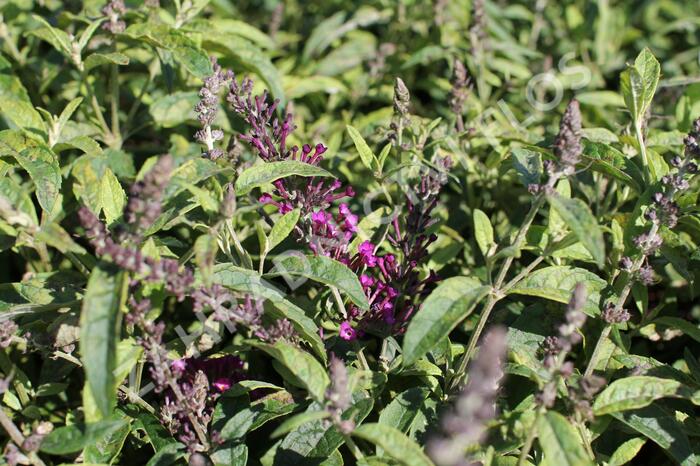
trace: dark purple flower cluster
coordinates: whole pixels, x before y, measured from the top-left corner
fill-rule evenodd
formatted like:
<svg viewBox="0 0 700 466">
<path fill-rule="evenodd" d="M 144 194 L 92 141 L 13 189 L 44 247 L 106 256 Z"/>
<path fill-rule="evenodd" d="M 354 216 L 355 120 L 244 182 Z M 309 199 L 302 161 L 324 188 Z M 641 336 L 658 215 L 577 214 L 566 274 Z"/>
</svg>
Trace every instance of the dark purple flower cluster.
<svg viewBox="0 0 700 466">
<path fill-rule="evenodd" d="M 560 122 L 560 128 L 553 145 L 553 150 L 556 160 L 545 160 L 543 164 L 549 179 L 546 184 L 532 184 L 528 186 L 529 192 L 533 194 L 539 194 L 543 193 L 548 194 L 553 191 L 557 180 L 562 177 L 573 175 L 576 169 L 576 165 L 581 161 L 581 156 L 583 149 L 581 140 L 582 136 L 582 116 L 580 112 L 580 106 L 578 101 L 574 99 L 569 102 Z"/>
<path fill-rule="evenodd" d="M 349 378 L 347 368 L 342 360 L 331 354 L 329 362 L 329 373 L 331 383 L 325 394 L 326 402 L 326 411 L 330 414 L 331 420 L 340 431 L 345 434 L 349 434 L 355 427 L 355 423 L 351 420 L 343 420 L 341 416 L 352 404 L 352 396 L 350 392 Z"/>
<path fill-rule="evenodd" d="M 349 250 L 348 252 L 349 245 L 357 230 L 358 216 L 352 213 L 348 205 L 342 202 L 338 209 L 338 213 L 335 217 L 325 210 L 320 210 L 311 214 L 311 227 L 309 245 L 310 248 L 315 254 L 327 256 L 344 263 L 349 266 L 351 261 L 348 258 Z M 358 254 L 354 260 L 360 260 Z"/>
<path fill-rule="evenodd" d="M 618 324 L 623 323 L 628 321 L 631 317 L 630 313 L 625 309 L 618 306 L 612 303 L 608 303 L 603 310 L 601 315 L 604 321 L 609 324 Z"/>
<path fill-rule="evenodd" d="M 662 177 L 661 182 L 663 189 L 652 196 L 652 203 L 644 214 L 645 219 L 651 223 L 651 229 L 632 239 L 640 254 L 640 259 L 636 262 L 631 258 L 626 256 L 621 259 L 620 266 L 643 284 L 648 286 L 654 283 L 654 271 L 648 263 L 648 257 L 654 254 L 664 243 L 659 231 L 662 226 L 669 228 L 675 227 L 678 221 L 680 209 L 675 199 L 677 195 L 688 189 L 690 185 L 689 179 L 699 171 L 697 161 L 700 157 L 700 149 L 698 143 L 700 136 L 700 118 L 694 121 L 692 128 L 684 140 L 685 150 L 685 157 L 675 156 L 671 161 L 674 171 Z"/>
<path fill-rule="evenodd" d="M 193 413 L 205 427 L 209 425 L 216 402 L 220 396 L 237 382 L 246 379 L 243 361 L 235 356 L 228 355 L 223 357 L 201 358 L 188 358 L 171 361 L 170 370 L 175 377 L 177 386 L 185 400 L 180 399 L 172 390 L 165 390 L 164 403 L 161 409 L 161 419 L 172 434 L 179 434 L 179 439 L 185 443 L 191 452 L 203 449 L 197 437 L 196 432 L 191 423 L 190 417 Z M 217 432 L 210 431 L 209 435 L 211 443 L 221 443 Z"/>
<path fill-rule="evenodd" d="M 253 81 L 249 78 L 244 78 L 239 85 L 235 77 L 231 82 L 227 99 L 235 112 L 241 116 L 250 128 L 249 132 L 240 138 L 255 148 L 261 158 L 265 161 L 278 161 L 290 159 L 293 152 L 299 151 L 296 146 L 292 147 L 287 147 L 287 138 L 294 131 L 295 127 L 291 113 L 287 113 L 282 121 L 275 114 L 279 101 L 275 100 L 269 105 L 266 90 L 262 95 L 252 96 Z"/>
<path fill-rule="evenodd" d="M 123 33 L 126 28 L 126 24 L 120 17 L 125 14 L 127 10 L 123 0 L 110 0 L 102 9 L 102 13 L 106 16 L 108 21 L 102 24 L 101 28 L 113 34 Z"/>
<path fill-rule="evenodd" d="M 203 128 L 194 135 L 197 141 L 206 146 L 206 151 L 204 155 L 211 160 L 215 160 L 224 155 L 224 151 L 216 146 L 217 141 L 223 140 L 224 134 L 222 130 L 213 128 L 212 126 L 218 113 L 219 105 L 219 96 L 220 90 L 230 82 L 234 80 L 233 72 L 229 70 L 224 71 L 214 57 L 211 58 L 213 73 L 204 79 L 204 84 L 199 93 L 200 101 L 196 104 L 195 109 L 199 121 Z"/>
<path fill-rule="evenodd" d="M 129 302 L 130 310 L 126 318 L 128 323 L 140 329 L 141 333 L 137 340 L 144 349 L 147 359 L 151 363 L 150 372 L 155 388 L 155 392 L 164 394 L 160 414 L 161 422 L 189 448 L 190 452 L 207 450 L 210 443 L 218 443 L 216 433 L 210 432 L 208 428 L 215 403 L 219 396 L 236 382 L 245 379 L 243 362 L 236 356 L 228 356 L 213 358 L 185 358 L 171 361 L 162 340 L 165 326 L 163 322 L 156 323 L 145 316 L 152 306 L 148 299 L 136 300 L 132 294 Z"/>
<path fill-rule="evenodd" d="M 108 257 L 111 261 L 122 269 L 133 273 L 138 278 L 154 283 L 163 282 L 166 290 L 175 295 L 181 302 L 189 293 L 194 281 L 194 274 L 189 268 L 180 266 L 176 259 L 163 259 L 157 260 L 151 257 L 144 256 L 139 249 L 120 245 L 115 242 L 105 226 L 89 208 L 82 206 L 78 212 L 80 222 L 86 231 L 86 235 L 98 255 Z"/>
<path fill-rule="evenodd" d="M 128 240 L 132 242 L 139 242 L 144 232 L 153 225 L 162 212 L 162 203 L 165 188 L 170 179 L 174 164 L 172 156 L 164 155 L 159 158 L 152 168 L 145 175 L 142 179 L 131 185 L 129 192 L 129 198 L 124 217 L 131 228 L 130 234 L 119 239 Z"/>
<path fill-rule="evenodd" d="M 193 384 L 195 377 L 198 372 L 204 373 L 211 386 L 215 389 L 216 393 L 220 394 L 231 388 L 233 384 L 246 379 L 244 371 L 244 364 L 242 360 L 235 356 L 228 355 L 223 357 L 201 358 L 185 358 L 173 361 L 171 364 L 171 368 L 178 379 L 179 383 Z"/>
<path fill-rule="evenodd" d="M 252 96 L 253 81 L 247 77 L 239 83 L 230 71 L 224 73 L 219 69 L 216 74 L 225 76 L 230 82 L 227 99 L 234 111 L 242 118 L 249 128 L 247 133 L 239 137 L 250 145 L 264 162 L 294 160 L 316 166 L 320 164 L 327 149 L 323 144 L 297 146 L 288 144 L 287 139 L 295 129 L 292 113 L 287 113 L 282 120 L 275 115 L 279 103 L 278 99 L 269 104 L 266 90 L 262 95 Z M 342 183 L 335 181 L 329 182 L 324 179 L 295 177 L 274 181 L 275 190 L 271 193 L 266 193 L 260 198 L 260 202 L 276 206 L 282 214 L 297 208 L 301 210 L 303 227 L 298 232 L 309 233 L 312 227 L 311 214 L 320 210 L 325 211 L 338 199 L 355 196 L 351 187 L 342 189 Z"/>
<path fill-rule="evenodd" d="M 207 429 L 210 419 L 210 413 L 206 411 L 209 386 L 208 380 L 203 372 L 198 372 L 193 379 L 181 384 L 178 380 L 182 374 L 178 372 L 178 366 L 174 367 L 162 340 L 165 327 L 163 322 L 156 323 L 146 317 L 152 303 L 147 299 L 136 300 L 132 294 L 129 301 L 130 311 L 126 317 L 127 323 L 140 329 L 141 333 L 137 338 L 138 343 L 144 348 L 146 357 L 151 364 L 149 369 L 156 393 L 165 393 L 165 404 L 161 407 L 160 420 L 173 434 L 180 432 L 180 438 L 190 451 L 207 450 L 209 443 Z"/>
<path fill-rule="evenodd" d="M 383 333 L 401 332 L 423 298 L 437 278 L 433 272 L 421 280 L 417 267 L 427 255 L 427 248 L 437 237 L 424 233 L 433 223 L 430 215 L 437 202 L 437 195 L 445 180 L 445 173 L 451 166 L 451 158 L 440 158 L 437 169 L 422 177 L 418 186 L 408 199 L 408 216 L 402 231 L 398 218 L 393 220 L 394 234 L 389 237 L 391 244 L 403 254 L 401 262 L 394 254 L 375 255 L 376 247 L 369 241 L 362 243 L 355 254 L 348 249 L 357 230 L 358 218 L 345 203 L 340 203 L 335 214 L 329 212 L 335 202 L 356 195 L 351 187 L 343 188 L 341 182 L 314 178 L 290 177 L 274 181 L 274 192 L 262 194 L 260 203 L 274 205 L 282 215 L 298 207 L 301 213 L 301 220 L 295 231 L 298 239 L 306 243 L 315 254 L 330 257 L 345 264 L 357 273 L 372 308 L 367 314 L 354 306 L 349 307 L 347 320 L 341 323 L 340 334 L 343 339 L 353 339 L 366 328 Z M 268 104 L 267 93 L 252 97 L 252 80 L 246 79 L 239 83 L 234 77 L 231 81 L 227 100 L 248 125 L 249 131 L 240 138 L 249 143 L 264 162 L 294 160 L 319 166 L 327 149 L 321 144 L 289 147 L 287 139 L 295 128 L 292 115 L 288 112 L 282 121 L 275 114 L 279 101 Z M 409 93 L 402 81 L 397 80 L 394 103 L 398 113 L 403 119 L 408 111 Z"/>
<path fill-rule="evenodd" d="M 566 360 L 567 353 L 576 345 L 583 341 L 580 331 L 586 320 L 586 316 L 582 311 L 587 299 L 587 292 L 584 283 L 577 283 L 573 290 L 571 298 L 568 304 L 564 322 L 558 328 L 557 336 L 547 337 L 542 344 L 543 364 L 549 373 L 550 379 L 536 396 L 539 405 L 550 407 L 554 404 L 557 395 L 558 377 L 568 378 L 574 371 L 574 366 L 572 362 Z"/>
<path fill-rule="evenodd" d="M 689 158 L 696 159 L 700 159 L 700 117 L 693 122 L 691 129 L 688 134 L 684 139 L 685 151 L 685 155 Z"/>
<path fill-rule="evenodd" d="M 438 238 L 434 235 L 425 233 L 435 222 L 431 214 L 437 204 L 439 191 L 446 180 L 446 172 L 452 167 L 452 160 L 448 157 L 437 159 L 436 166 L 438 170 L 429 170 L 427 174 L 423 175 L 414 190 L 406 196 L 408 212 L 402 229 L 398 216 L 394 217 L 392 221 L 393 232 L 387 236 L 392 246 L 401 253 L 401 261 L 393 253 L 380 256 L 375 254 L 375 246 L 369 241 L 363 242 L 358 248 L 358 254 L 347 262 L 350 268 L 360 273 L 360 282 L 364 289 L 370 304 L 370 311 L 366 313 L 352 305 L 349 310 L 349 317 L 353 320 L 359 322 L 359 329 L 391 334 L 402 333 L 410 319 L 420 307 L 420 304 L 438 279 L 437 275 L 432 271 L 425 277 L 421 277 L 418 265 L 424 262 L 428 254 L 428 247 Z M 355 338 L 354 332 L 349 331 L 350 323 L 346 322 L 341 331 L 341 337 L 348 339 Z"/>
<path fill-rule="evenodd" d="M 465 453 L 467 449 L 482 440 L 487 430 L 487 423 L 496 416 L 496 399 L 503 375 L 503 365 L 506 352 L 506 330 L 497 326 L 488 332 L 481 344 L 478 355 L 469 368 L 467 385 L 461 393 L 452 411 L 443 416 L 440 423 L 442 433 L 430 439 L 426 450 L 437 466 L 463 466 L 476 464 L 466 458 Z"/>
<path fill-rule="evenodd" d="M 579 104 L 577 100 L 571 100 L 569 103 L 561 120 L 559 132 L 555 140 L 553 149 L 556 156 L 558 158 L 561 169 L 565 170 L 567 175 L 573 173 L 576 164 L 580 162 L 580 156 L 583 150 L 581 142 L 582 118 Z"/>
<path fill-rule="evenodd" d="M 464 109 L 464 104 L 469 94 L 471 82 L 468 72 L 464 64 L 460 60 L 456 59 L 454 61 L 454 68 L 452 82 L 452 87 L 450 93 L 449 103 L 451 111 L 455 115 L 457 130 L 460 132 L 464 131 L 463 113 Z"/>
<path fill-rule="evenodd" d="M 231 293 L 220 285 L 195 287 L 194 271 L 172 259 L 156 259 L 144 256 L 138 248 L 127 244 L 141 238 L 144 231 L 151 226 L 160 213 L 163 193 L 172 169 L 172 159 L 167 156 L 160 159 L 142 180 L 132 186 L 125 216 L 128 223 L 121 242 L 117 244 L 105 225 L 88 207 L 81 207 L 78 212 L 79 219 L 86 231 L 86 235 L 98 255 L 107 258 L 122 269 L 132 273 L 129 302 L 130 311 L 126 317 L 127 323 L 141 330 L 136 340 L 145 350 L 147 359 L 151 363 L 150 372 L 157 392 L 166 392 L 161 412 L 162 422 L 185 443 L 191 451 L 206 451 L 210 443 L 216 443 L 216 435 L 207 431 L 215 398 L 242 377 L 242 362 L 233 356 L 214 359 L 190 359 L 171 362 L 163 342 L 165 324 L 146 318 L 152 304 L 148 298 L 136 298 L 143 294 L 142 284 L 147 283 L 162 283 L 165 289 L 180 301 L 192 297 L 194 312 L 213 311 L 215 320 L 221 321 L 233 332 L 239 324 L 251 330 L 252 334 L 266 341 L 273 342 L 283 338 L 295 342 L 296 334 L 291 323 L 284 318 L 266 326 L 262 323 L 263 307 L 248 297 L 239 304 Z"/>
</svg>

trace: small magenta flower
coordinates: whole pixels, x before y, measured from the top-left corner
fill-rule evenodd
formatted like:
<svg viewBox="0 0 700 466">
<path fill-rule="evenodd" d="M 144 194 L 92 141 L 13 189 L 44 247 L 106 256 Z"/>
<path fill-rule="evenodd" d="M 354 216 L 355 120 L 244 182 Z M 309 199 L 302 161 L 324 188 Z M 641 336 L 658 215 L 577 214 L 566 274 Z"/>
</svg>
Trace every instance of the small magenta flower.
<svg viewBox="0 0 700 466">
<path fill-rule="evenodd" d="M 339 335 L 343 340 L 350 341 L 357 339 L 357 333 L 355 329 L 351 325 L 348 321 L 345 321 L 340 324 L 339 331 Z"/>
<path fill-rule="evenodd" d="M 364 288 L 368 288 L 374 285 L 375 281 L 376 280 L 372 277 L 365 274 L 360 275 L 360 282 L 363 287 Z"/>
<path fill-rule="evenodd" d="M 358 252 L 361 258 L 363 264 L 369 267 L 375 267 L 377 264 L 377 257 L 374 253 L 375 247 L 369 240 L 362 242 L 358 247 Z"/>
<path fill-rule="evenodd" d="M 312 221 L 318 224 L 323 226 L 327 226 L 328 224 L 328 220 L 326 212 L 322 211 L 318 211 L 313 213 L 312 213 L 311 217 Z"/>
<path fill-rule="evenodd" d="M 212 385 L 218 392 L 222 393 L 231 388 L 232 384 L 231 379 L 225 378 L 221 378 L 216 380 L 212 383 Z"/>
</svg>

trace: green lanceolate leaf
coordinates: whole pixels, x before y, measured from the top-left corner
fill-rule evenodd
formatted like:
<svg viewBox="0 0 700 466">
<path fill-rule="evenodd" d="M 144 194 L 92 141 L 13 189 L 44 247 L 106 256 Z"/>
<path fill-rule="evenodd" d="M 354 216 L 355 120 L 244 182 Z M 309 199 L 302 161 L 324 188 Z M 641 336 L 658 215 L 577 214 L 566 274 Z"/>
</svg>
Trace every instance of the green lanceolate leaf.
<svg viewBox="0 0 700 466">
<path fill-rule="evenodd" d="M 300 217 L 300 209 L 295 209 L 285 214 L 274 223 L 268 237 L 268 241 L 267 250 L 268 252 L 272 250 L 291 234 Z"/>
<path fill-rule="evenodd" d="M 117 364 L 117 345 L 121 328 L 121 309 L 124 304 L 127 276 L 125 272 L 117 271 L 107 264 L 100 264 L 92 270 L 83 301 L 81 316 L 80 349 L 87 382 L 100 413 L 105 417 L 109 416 L 116 401 L 116 384 L 114 371 Z"/>
<path fill-rule="evenodd" d="M 178 442 L 173 442 L 163 446 L 162 448 L 158 449 L 154 455 L 149 460 L 146 466 L 170 466 L 177 463 L 177 460 L 185 456 L 186 455 L 185 446 Z"/>
<path fill-rule="evenodd" d="M 110 224 L 120 217 L 126 204 L 126 194 L 112 170 L 106 169 L 101 181 L 100 193 L 102 210 L 104 212 L 107 223 Z"/>
<path fill-rule="evenodd" d="M 647 441 L 645 438 L 635 437 L 625 442 L 618 447 L 611 456 L 608 462 L 608 466 L 621 466 L 627 464 L 636 456 Z"/>
<path fill-rule="evenodd" d="M 514 167 L 523 185 L 527 187 L 532 184 L 537 184 L 539 183 L 543 173 L 543 168 L 542 157 L 540 153 L 524 148 L 514 148 L 511 152 L 511 159 Z"/>
<path fill-rule="evenodd" d="M 634 66 L 641 76 L 645 91 L 642 96 L 641 109 L 643 113 L 647 111 L 652 101 L 657 88 L 658 83 L 660 76 L 660 64 L 649 49 L 650 48 L 644 48 L 640 53 L 635 60 Z"/>
<path fill-rule="evenodd" d="M 129 64 L 129 58 L 125 55 L 121 53 L 113 52 L 115 53 L 94 53 L 90 55 L 86 58 L 84 63 L 84 67 L 86 71 L 99 66 L 113 64 L 124 66 Z"/>
<path fill-rule="evenodd" d="M 311 411 L 309 412 L 305 412 L 291 417 L 286 420 L 271 434 L 271 438 L 278 438 L 296 429 L 303 424 L 313 421 L 327 418 L 331 415 L 326 411 Z"/>
<path fill-rule="evenodd" d="M 319 23 L 313 30 L 305 43 L 302 57 L 304 62 L 307 62 L 311 57 L 319 55 L 325 48 L 329 46 L 331 42 L 337 38 L 346 17 L 346 12 L 342 11 L 338 11 L 333 15 Z"/>
<path fill-rule="evenodd" d="M 265 352 L 279 362 L 296 378 L 295 382 L 299 382 L 309 393 L 315 400 L 322 400 L 326 389 L 329 384 L 329 379 L 323 366 L 311 355 L 284 341 L 280 340 L 273 345 L 256 342 L 251 344 Z"/>
<path fill-rule="evenodd" d="M 61 182 L 61 175 L 57 157 L 46 145 L 13 130 L 0 131 L 0 155 L 6 155 L 14 157 L 17 162 L 29 175 L 35 185 L 37 199 L 43 210 L 51 213 L 60 194 Z"/>
<path fill-rule="evenodd" d="M 486 257 L 491 247 L 494 243 L 494 231 L 488 216 L 482 211 L 476 208 L 473 213 L 474 231 L 474 236 L 478 246 L 484 257 Z"/>
<path fill-rule="evenodd" d="M 407 466 L 429 466 L 433 464 L 430 460 L 423 452 L 422 448 L 413 441 L 407 437 L 401 432 L 389 426 L 377 423 L 368 423 L 357 427 L 352 433 L 352 435 L 374 444 L 382 448 L 386 454 L 400 461 Z"/>
<path fill-rule="evenodd" d="M 94 442 L 86 446 L 82 453 L 87 464 L 94 463 L 111 463 L 120 453 L 131 430 L 131 419 L 122 413 L 111 416 L 114 421 L 125 421 L 121 427 L 113 431 L 111 430 L 101 437 L 97 437 Z"/>
<path fill-rule="evenodd" d="M 548 195 L 547 199 L 552 207 L 591 254 L 599 267 L 602 268 L 605 260 L 605 245 L 602 232 L 595 218 L 587 205 L 582 201 L 578 199 L 571 199 L 555 195 Z"/>
<path fill-rule="evenodd" d="M 654 442 L 663 449 L 682 466 L 692 466 L 697 465 L 697 459 L 690 446 L 690 442 L 682 424 L 677 420 L 675 416 L 656 404 L 652 404 L 639 410 L 611 413 L 616 419 Z"/>
<path fill-rule="evenodd" d="M 47 435 L 41 443 L 40 451 L 50 454 L 59 455 L 64 455 L 81 451 L 85 447 L 94 443 L 123 428 L 127 421 L 123 420 L 108 420 L 87 424 L 76 424 L 57 428 Z"/>
<path fill-rule="evenodd" d="M 187 121 L 196 117 L 194 108 L 199 99 L 198 92 L 174 92 L 160 97 L 156 99 L 151 103 L 149 108 L 151 115 L 156 122 L 163 127 L 168 128 L 177 126 Z"/>
<path fill-rule="evenodd" d="M 591 168 L 612 177 L 630 187 L 638 193 L 641 193 L 644 182 L 643 174 L 637 165 L 635 164 L 622 153 L 610 145 L 602 143 L 589 141 L 584 139 L 584 150 L 582 156 L 585 161 L 591 164 Z"/>
<path fill-rule="evenodd" d="M 291 254 L 275 258 L 275 270 L 268 276 L 279 276 L 304 277 L 336 288 L 347 295 L 361 309 L 368 310 L 369 304 L 356 274 L 345 265 L 326 256 L 320 256 Z"/>
<path fill-rule="evenodd" d="M 429 390 L 424 387 L 415 387 L 404 391 L 397 395 L 381 412 L 379 416 L 379 423 L 388 426 L 392 427 L 404 433 L 407 432 L 429 395 Z"/>
<path fill-rule="evenodd" d="M 248 433 L 266 424 L 267 422 L 289 414 L 298 408 L 298 404 L 294 402 L 291 395 L 285 391 L 279 391 L 251 402 L 248 396 L 239 396 L 235 397 L 229 392 L 219 400 L 212 416 L 212 426 L 220 435 L 223 440 L 230 441 L 242 441 Z"/>
<path fill-rule="evenodd" d="M 34 108 L 31 102 L 27 98 L 26 100 L 15 94 L 6 94 L 0 94 L 0 107 L 2 110 L 1 116 L 16 127 L 28 130 L 38 135 L 43 135 L 45 128 L 40 114 Z"/>
<path fill-rule="evenodd" d="M 202 79 L 208 76 L 212 73 L 212 66 L 208 56 L 195 41 L 184 32 L 180 30 L 172 28 L 164 23 L 157 23 L 150 22 L 146 23 L 139 23 L 133 24 L 127 28 L 124 34 L 134 39 L 140 40 L 150 45 L 167 50 L 172 53 L 172 57 L 186 69 L 195 76 Z"/>
<path fill-rule="evenodd" d="M 633 376 L 616 380 L 598 395 L 593 406 L 594 414 L 599 415 L 646 407 L 657 399 L 676 395 L 681 386 L 679 381 L 648 376 Z"/>
<path fill-rule="evenodd" d="M 316 177 L 314 176 L 331 177 L 334 175 L 319 167 L 299 161 L 286 160 L 266 163 L 261 163 L 249 168 L 242 172 L 236 181 L 235 186 L 237 194 L 245 194 L 255 188 L 271 183 L 276 180 L 291 176 Z"/>
<path fill-rule="evenodd" d="M 359 154 L 363 164 L 370 170 L 374 170 L 379 165 L 376 157 L 360 133 L 352 126 L 348 125 L 346 128 Z"/>
<path fill-rule="evenodd" d="M 444 281 L 425 299 L 422 309 L 411 320 L 405 335 L 403 345 L 403 362 L 405 366 L 409 366 L 437 345 L 444 338 L 465 318 L 470 314 L 478 302 L 488 294 L 490 287 L 482 285 L 478 280 L 466 277 L 453 277 Z"/>
<path fill-rule="evenodd" d="M 593 317 L 600 313 L 599 304 L 601 291 L 607 284 L 602 278 L 585 269 L 568 266 L 550 266 L 535 271 L 508 291 L 508 294 L 519 294 L 539 297 L 563 303 L 568 303 L 575 285 L 580 282 L 586 286 L 587 298 L 583 311 Z"/>
<path fill-rule="evenodd" d="M 660 75 L 660 65 L 649 49 L 645 47 L 637 57 L 634 64 L 621 74 L 621 88 L 624 100 L 633 117 L 636 124 L 640 124 L 651 103 L 659 81 Z"/>
<path fill-rule="evenodd" d="M 591 466 L 594 464 L 588 457 L 583 447 L 579 436 L 574 428 L 565 417 L 558 413 L 553 411 L 548 411 L 539 418 L 536 428 L 537 428 L 539 442 L 544 452 L 547 464 L 566 466 Z"/>
<path fill-rule="evenodd" d="M 304 424 L 287 434 L 281 442 L 270 450 L 261 461 L 264 464 L 296 464 L 301 457 L 309 464 L 323 464 L 344 441 L 343 435 L 330 423 L 325 420 L 315 420 Z M 356 424 L 360 424 L 370 412 L 373 406 L 373 399 L 361 391 L 355 391 L 353 395 L 352 405 L 342 413 L 341 418 L 345 420 L 353 420 Z M 323 409 L 323 405 L 318 403 L 312 403 L 306 412 L 317 412 Z M 266 461 L 269 456 L 273 457 L 270 462 Z"/>
</svg>

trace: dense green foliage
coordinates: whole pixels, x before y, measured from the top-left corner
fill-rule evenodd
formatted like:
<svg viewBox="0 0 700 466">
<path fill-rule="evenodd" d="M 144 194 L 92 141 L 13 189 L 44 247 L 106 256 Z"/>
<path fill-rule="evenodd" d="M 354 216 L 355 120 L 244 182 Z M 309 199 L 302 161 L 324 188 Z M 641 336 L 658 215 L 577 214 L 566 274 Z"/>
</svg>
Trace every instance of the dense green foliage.
<svg viewBox="0 0 700 466">
<path fill-rule="evenodd" d="M 699 464 L 700 455 L 700 306 L 696 295 L 700 273 L 700 176 L 700 2 L 680 0 L 374 0 L 370 1 L 96 0 L 1 0 L 0 5 L 0 428 L 1 464 L 382 465 L 546 465 Z"/>
</svg>

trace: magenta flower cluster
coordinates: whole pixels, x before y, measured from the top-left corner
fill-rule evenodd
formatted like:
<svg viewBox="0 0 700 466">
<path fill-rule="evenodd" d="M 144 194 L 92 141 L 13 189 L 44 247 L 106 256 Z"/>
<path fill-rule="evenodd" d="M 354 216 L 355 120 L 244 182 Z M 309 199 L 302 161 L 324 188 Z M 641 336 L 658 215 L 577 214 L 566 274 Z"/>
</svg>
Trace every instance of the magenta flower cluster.
<svg viewBox="0 0 700 466">
<path fill-rule="evenodd" d="M 437 202 L 437 196 L 452 162 L 448 157 L 438 160 L 438 170 L 434 170 L 422 177 L 407 200 L 409 214 L 402 230 L 398 217 L 393 219 L 394 232 L 388 239 L 401 254 L 401 260 L 394 254 L 377 255 L 376 246 L 368 240 L 360 244 L 356 253 L 350 252 L 350 246 L 357 232 L 358 216 L 352 213 L 347 201 L 339 204 L 336 213 L 332 213 L 336 202 L 356 195 L 351 187 L 343 187 L 341 181 L 314 178 L 290 177 L 274 181 L 274 191 L 262 195 L 259 199 L 261 203 L 275 206 L 282 215 L 298 207 L 301 221 L 295 230 L 297 239 L 307 244 L 314 254 L 330 257 L 346 265 L 357 273 L 370 304 L 370 311 L 366 312 L 353 305 L 349 306 L 347 319 L 340 323 L 340 337 L 349 341 L 367 332 L 383 335 L 401 333 L 438 277 L 432 271 L 423 279 L 418 268 L 427 255 L 427 247 L 436 240 L 435 235 L 427 235 L 426 231 L 434 222 L 430 215 Z M 314 145 L 290 146 L 287 140 L 295 128 L 292 115 L 287 112 L 282 120 L 274 114 L 280 102 L 268 103 L 267 93 L 252 97 L 253 82 L 247 78 L 238 83 L 235 77 L 231 80 L 227 99 L 233 109 L 247 124 L 250 130 L 240 138 L 248 143 L 264 162 L 294 160 L 317 166 L 321 163 L 327 148 L 321 144 Z"/>
</svg>

